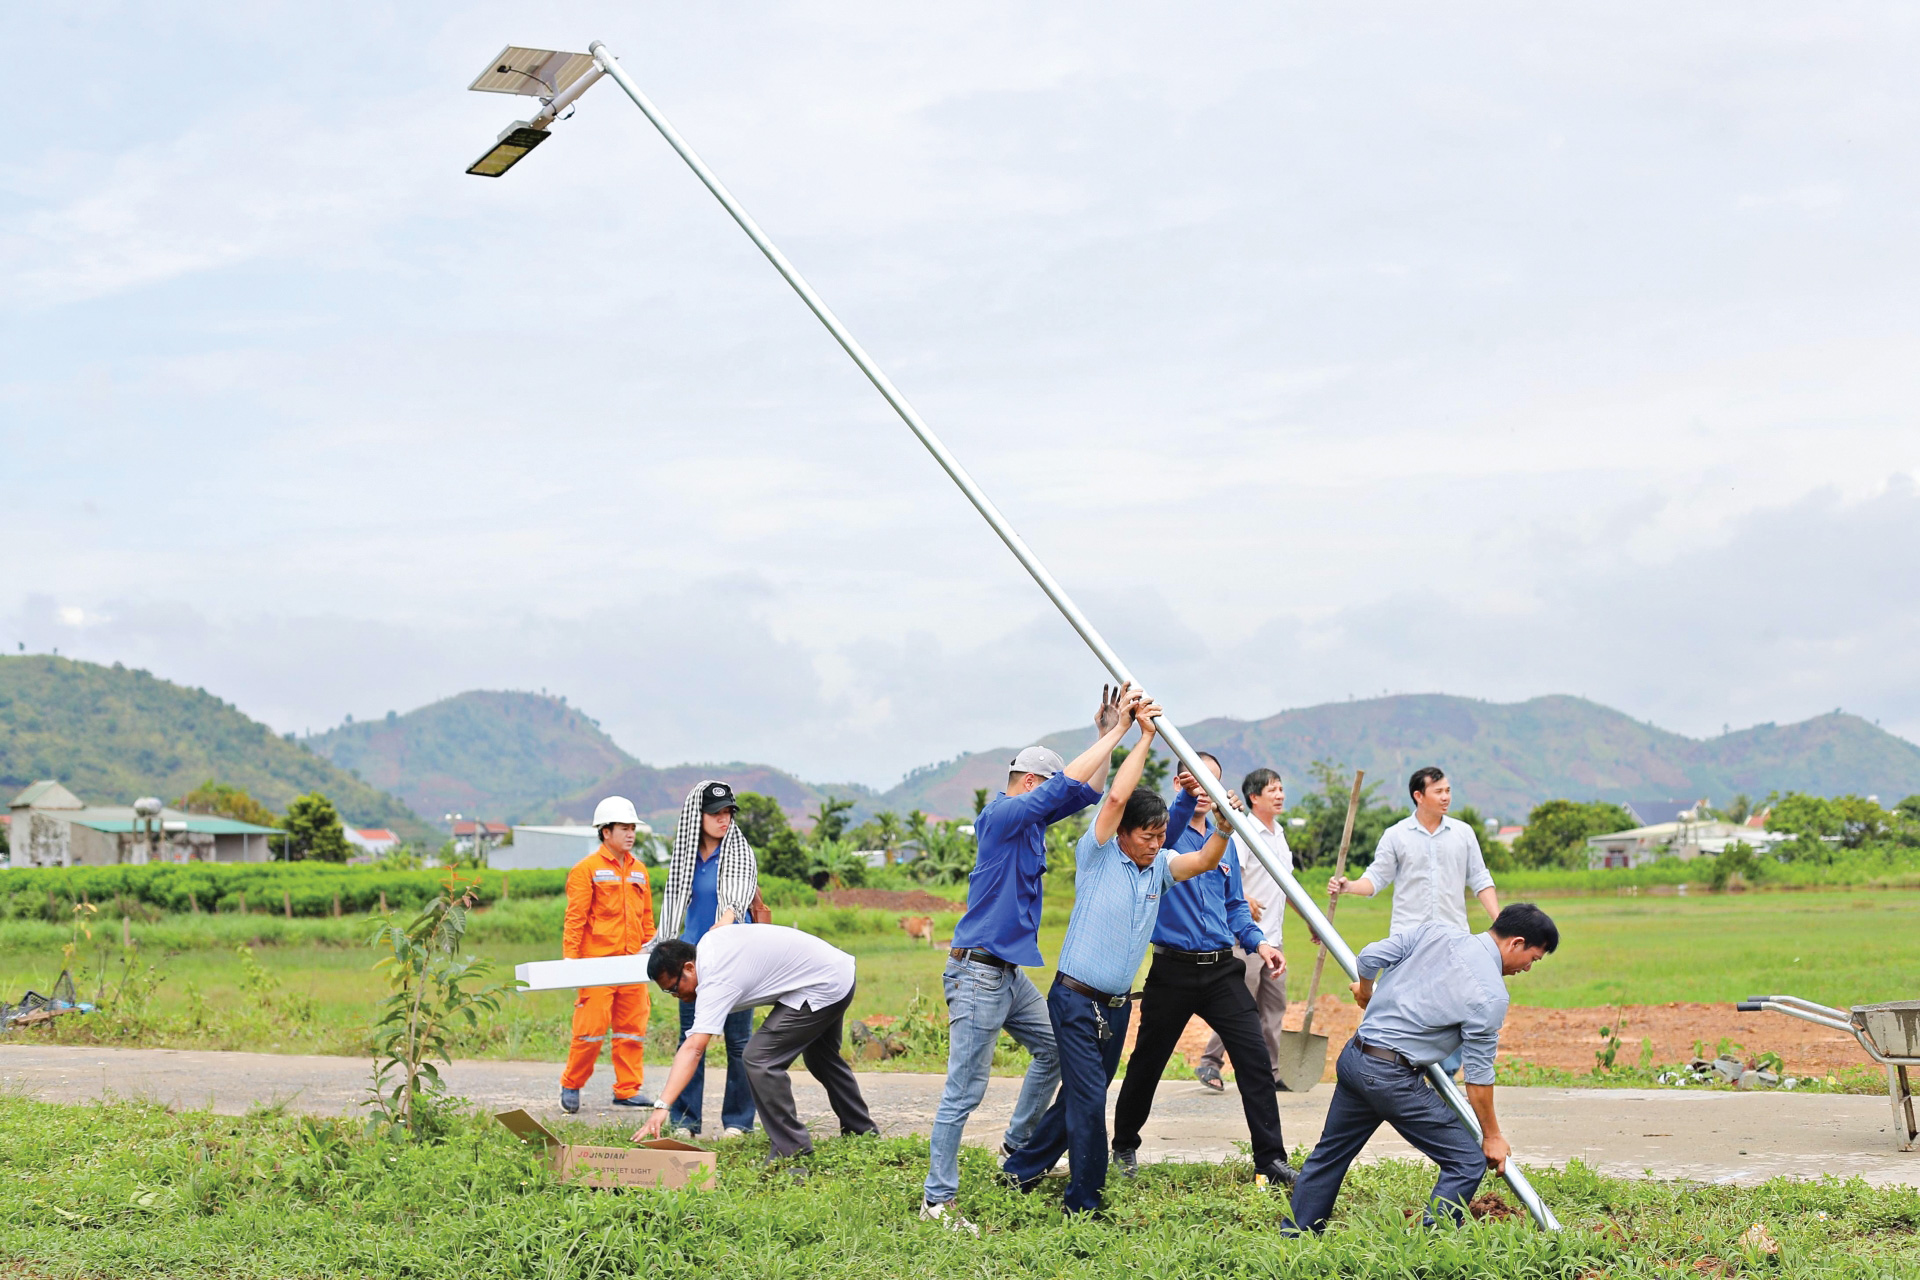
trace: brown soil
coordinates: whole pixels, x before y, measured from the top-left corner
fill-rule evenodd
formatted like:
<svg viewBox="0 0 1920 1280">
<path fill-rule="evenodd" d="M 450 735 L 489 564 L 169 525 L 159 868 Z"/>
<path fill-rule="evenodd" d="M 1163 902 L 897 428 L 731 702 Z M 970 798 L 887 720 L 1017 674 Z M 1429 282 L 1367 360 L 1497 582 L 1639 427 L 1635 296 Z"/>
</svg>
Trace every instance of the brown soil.
<svg viewBox="0 0 1920 1280">
<path fill-rule="evenodd" d="M 1618 1061 L 1625 1065 L 1638 1064 L 1641 1037 L 1651 1039 L 1656 1064 L 1682 1063 L 1692 1058 L 1697 1040 L 1711 1058 L 1723 1036 L 1744 1047 L 1747 1055 L 1770 1051 L 1781 1055 L 1788 1075 L 1826 1074 L 1846 1066 L 1871 1065 L 1871 1060 L 1852 1037 L 1778 1014 L 1737 1012 L 1732 1004 L 1674 1003 L 1659 1006 L 1628 1006 Z M 1602 1042 L 1597 1029 L 1612 1024 L 1620 1011 L 1612 1007 L 1559 1009 L 1512 1006 L 1501 1039 L 1500 1056 L 1582 1073 L 1592 1071 Z M 1359 1011 L 1350 998 L 1321 994 L 1312 1031 L 1328 1035 L 1330 1043 L 1326 1079 L 1330 1081 L 1338 1049 L 1357 1027 Z M 1206 1024 L 1194 1018 L 1177 1045 L 1190 1066 L 1198 1063 L 1210 1034 Z M 1305 1007 L 1297 1002 L 1288 1009 L 1286 1027 L 1298 1030 Z M 1138 1018 L 1129 1029 L 1130 1040 Z"/>
<path fill-rule="evenodd" d="M 962 910 L 962 904 L 932 894 L 922 890 L 898 891 L 871 889 L 844 889 L 836 891 L 820 891 L 817 895 L 819 905 L 907 912 L 918 914 L 955 913 Z"/>
</svg>

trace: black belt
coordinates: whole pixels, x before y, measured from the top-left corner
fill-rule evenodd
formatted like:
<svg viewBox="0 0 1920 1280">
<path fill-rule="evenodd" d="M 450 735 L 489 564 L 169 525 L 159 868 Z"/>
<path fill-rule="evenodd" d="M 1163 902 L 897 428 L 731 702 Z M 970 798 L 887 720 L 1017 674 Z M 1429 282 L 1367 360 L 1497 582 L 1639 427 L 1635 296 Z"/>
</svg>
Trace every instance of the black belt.
<svg viewBox="0 0 1920 1280">
<path fill-rule="evenodd" d="M 1209 951 L 1187 951 L 1155 944 L 1153 949 L 1157 957 L 1197 965 L 1215 965 L 1236 957 L 1232 949 Z"/>
<path fill-rule="evenodd" d="M 1020 967 L 1010 962 L 1005 961 L 985 951 L 974 949 L 952 948 L 949 957 L 980 963 L 1010 972 Z"/>
<path fill-rule="evenodd" d="M 1115 996 L 1098 990 L 1063 973 L 1058 973 L 1056 977 L 1057 982 L 1071 990 L 1107 1006 L 1117 1008 L 1125 1006 L 1131 998 L 1126 994 Z"/>
<path fill-rule="evenodd" d="M 1372 1045 L 1356 1040 L 1357 1045 L 1362 1053 L 1368 1056 L 1398 1064 L 1411 1070 L 1422 1070 L 1421 1066 L 1397 1052 L 1383 1046 Z"/>
</svg>

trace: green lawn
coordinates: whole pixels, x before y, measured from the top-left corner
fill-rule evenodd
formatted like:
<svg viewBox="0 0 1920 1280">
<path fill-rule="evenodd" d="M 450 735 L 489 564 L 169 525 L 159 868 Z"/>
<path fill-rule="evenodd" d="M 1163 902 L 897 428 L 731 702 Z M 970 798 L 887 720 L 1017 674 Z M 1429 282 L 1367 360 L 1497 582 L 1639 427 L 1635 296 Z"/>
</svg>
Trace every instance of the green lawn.
<svg viewBox="0 0 1920 1280">
<path fill-rule="evenodd" d="M 76 1109 L 0 1098 L 0 1274 L 37 1277 L 355 1277 L 700 1278 L 893 1280 L 897 1277 L 1349 1277 L 1574 1280 L 1741 1275 L 1824 1279 L 1920 1274 L 1920 1194 L 1909 1188 L 1873 1189 L 1861 1181 L 1773 1182 L 1753 1188 L 1601 1178 L 1583 1167 L 1529 1173 L 1566 1228 L 1555 1235 L 1538 1231 L 1521 1215 L 1432 1232 L 1409 1220 L 1432 1184 L 1431 1165 L 1399 1161 L 1355 1168 L 1326 1237 L 1291 1241 L 1276 1232 L 1285 1199 L 1253 1184 L 1246 1163 L 1148 1166 L 1134 1183 L 1112 1179 L 1107 1221 L 1065 1220 L 1056 1179 L 1027 1196 L 993 1186 L 989 1152 L 963 1148 L 961 1201 L 983 1230 L 977 1239 L 914 1220 L 927 1154 L 924 1138 L 825 1140 L 807 1161 L 808 1179 L 765 1167 L 763 1138 L 722 1142 L 716 1190 L 600 1192 L 557 1185 L 542 1162 L 488 1117 L 458 1120 L 439 1144 L 400 1143 L 374 1137 L 358 1122 L 302 1120 L 272 1112 L 232 1118 L 130 1103 Z M 569 1140 L 622 1144 L 630 1127 L 569 1127 Z M 1490 1178 L 1482 1194 L 1504 1195 Z"/>
<path fill-rule="evenodd" d="M 1567 1007 L 1676 1001 L 1730 1001 L 1776 989 L 1839 1005 L 1920 995 L 1920 893 L 1912 890 L 1839 890 L 1688 896 L 1574 896 L 1540 899 L 1562 926 L 1562 948 L 1512 985 L 1516 1004 Z M 152 1007 L 174 1030 L 139 1042 L 355 1055 L 382 988 L 364 943 L 372 925 L 365 919 L 286 919 L 276 916 L 172 916 L 130 927 L 143 959 L 164 974 Z M 902 1013 L 917 992 L 937 1004 L 945 951 L 908 941 L 890 913 L 815 908 L 783 911 L 780 918 L 823 935 L 860 957 L 855 1017 Z M 510 997 L 506 1013 L 461 1049 L 475 1056 L 555 1058 L 564 1052 L 571 993 L 546 992 Z M 561 904 L 549 899 L 510 902 L 478 915 L 471 949 L 499 963 L 507 975 L 514 963 L 556 955 Z M 69 928 L 17 920 L 0 924 L 0 991 L 13 1000 L 28 986 L 43 990 L 59 970 Z M 82 998 L 93 998 L 104 962 L 110 994 L 120 969 L 120 922 L 102 919 L 80 948 Z M 1383 900 L 1346 899 L 1336 920 L 1356 948 L 1385 934 L 1390 904 Z M 1290 917 L 1287 930 L 1292 996 L 1303 998 L 1315 954 L 1301 922 Z M 657 994 L 650 1057 L 669 1056 L 676 1025 L 669 1002 Z M 257 964 L 280 983 L 280 991 L 261 998 L 247 987 L 246 966 L 232 948 L 250 942 Z M 1068 908 L 1055 904 L 1040 935 L 1043 955 L 1058 955 Z M 1340 993 L 1345 981 L 1330 964 L 1326 989 Z M 86 1035 L 84 1019 L 71 1019 L 60 1034 Z M 938 936 L 949 937 L 956 914 L 937 919 Z M 312 1001 L 311 1018 L 296 1017 L 301 1000 Z M 1051 975 L 1032 975 L 1044 987 Z"/>
</svg>

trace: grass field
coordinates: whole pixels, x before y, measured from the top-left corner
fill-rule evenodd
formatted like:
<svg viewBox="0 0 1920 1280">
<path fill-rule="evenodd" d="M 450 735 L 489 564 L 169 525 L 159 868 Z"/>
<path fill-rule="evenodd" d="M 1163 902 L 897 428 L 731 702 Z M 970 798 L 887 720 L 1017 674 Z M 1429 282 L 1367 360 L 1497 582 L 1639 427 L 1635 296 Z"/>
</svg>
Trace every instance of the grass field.
<svg viewBox="0 0 1920 1280">
<path fill-rule="evenodd" d="M 763 1165 L 764 1140 L 722 1142 L 717 1190 L 597 1192 L 558 1185 L 535 1156 L 489 1119 L 460 1120 L 440 1144 L 393 1144 L 350 1122 L 301 1120 L 271 1112 L 232 1118 L 130 1103 L 77 1109 L 0 1098 L 0 1273 L 23 1276 L 540 1278 L 753 1277 L 757 1280 L 891 1280 L 895 1277 L 1395 1277 L 1575 1280 L 1746 1275 L 1797 1279 L 1920 1274 L 1920 1193 L 1851 1181 L 1773 1182 L 1757 1188 L 1629 1181 L 1600 1177 L 1581 1166 L 1531 1175 L 1566 1227 L 1555 1235 L 1535 1230 L 1522 1215 L 1432 1232 L 1407 1219 L 1432 1186 L 1432 1167 L 1402 1161 L 1355 1168 L 1326 1237 L 1291 1241 L 1277 1234 L 1284 1198 L 1253 1185 L 1247 1164 L 1153 1165 L 1134 1183 L 1113 1179 L 1106 1221 L 1064 1219 L 1056 1180 L 1027 1197 L 992 1186 L 989 1153 L 963 1149 L 961 1201 L 983 1229 L 977 1240 L 913 1218 L 927 1156 L 924 1138 L 823 1141 L 804 1181 Z M 569 1140 L 622 1143 L 631 1125 L 597 1132 L 574 1125 Z"/>
<path fill-rule="evenodd" d="M 1561 1007 L 1678 1001 L 1733 1001 L 1765 989 L 1787 991 L 1836 1005 L 1920 995 L 1920 892 L 1909 890 L 1833 890 L 1684 896 L 1571 896 L 1539 899 L 1562 926 L 1561 950 L 1510 984 L 1516 1004 Z M 373 926 L 363 919 L 297 919 L 230 915 L 170 916 L 130 927 L 142 957 L 164 974 L 153 1005 L 157 1013 L 184 1026 L 195 1009 L 203 1013 L 197 1026 L 144 1041 L 290 1052 L 359 1053 L 374 1003 L 383 991 L 364 943 Z M 944 952 L 908 941 L 891 914 L 840 907 L 781 911 L 780 919 L 825 936 L 859 956 L 860 985 L 854 1016 L 902 1013 L 917 992 L 938 1003 Z M 555 1058 L 564 1052 L 571 993 L 548 992 L 512 997 L 504 1014 L 461 1051 L 474 1057 Z M 470 948 L 498 963 L 507 977 L 514 963 L 556 955 L 561 909 L 558 899 L 515 900 L 478 915 Z M 0 924 L 0 991 L 13 1000 L 28 986 L 43 990 L 57 974 L 70 928 L 14 919 Z M 94 939 L 81 944 L 81 998 L 93 997 L 104 964 L 109 992 L 120 969 L 120 922 L 96 921 Z M 1336 920 L 1356 948 L 1385 934 L 1389 902 L 1346 899 Z M 1288 920 L 1291 995 L 1303 998 L 1315 953 L 1299 920 Z M 649 1057 L 669 1057 L 677 1022 L 659 993 Z M 234 947 L 245 943 L 280 990 L 260 997 Z M 1040 940 L 1043 955 L 1058 954 L 1068 908 L 1050 906 Z M 264 999 L 284 1016 L 244 1016 Z M 1326 988 L 1340 993 L 1344 981 L 1330 964 Z M 936 920 L 939 937 L 949 936 L 956 914 Z M 72 1019 L 61 1034 L 85 1035 L 84 1021 Z M 311 1017 L 294 1017 L 302 1001 L 311 1002 Z"/>
</svg>

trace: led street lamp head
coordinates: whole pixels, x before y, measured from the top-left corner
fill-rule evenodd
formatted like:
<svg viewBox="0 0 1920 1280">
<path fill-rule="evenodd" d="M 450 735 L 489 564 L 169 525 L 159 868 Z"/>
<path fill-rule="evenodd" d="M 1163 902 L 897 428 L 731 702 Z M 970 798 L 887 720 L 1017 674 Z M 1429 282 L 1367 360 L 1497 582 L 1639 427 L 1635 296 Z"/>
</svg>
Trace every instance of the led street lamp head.
<svg viewBox="0 0 1920 1280">
<path fill-rule="evenodd" d="M 468 87 L 474 91 L 538 97 L 543 107 L 531 120 L 518 121 L 500 134 L 493 147 L 465 171 L 475 176 L 499 177 L 547 137 L 546 128 L 603 74 L 603 70 L 590 54 L 507 46 L 496 56 Z"/>
<path fill-rule="evenodd" d="M 543 130 L 530 127 L 525 121 L 517 121 L 503 132 L 490 150 L 466 170 L 469 175 L 499 177 L 550 135 Z"/>
</svg>

